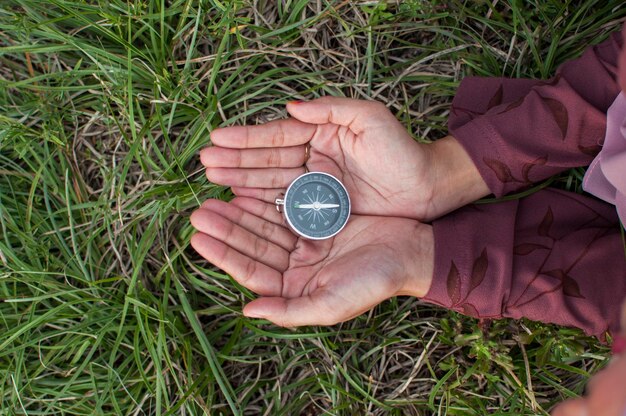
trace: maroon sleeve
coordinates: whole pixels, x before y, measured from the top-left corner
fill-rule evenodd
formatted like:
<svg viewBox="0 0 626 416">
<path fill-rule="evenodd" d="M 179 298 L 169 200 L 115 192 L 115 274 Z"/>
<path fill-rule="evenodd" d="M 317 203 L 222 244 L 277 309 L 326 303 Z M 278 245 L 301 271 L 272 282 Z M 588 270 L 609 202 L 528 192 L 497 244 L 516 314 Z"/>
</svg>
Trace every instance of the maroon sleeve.
<svg viewBox="0 0 626 416">
<path fill-rule="evenodd" d="M 605 43 L 587 49 L 581 57 L 563 64 L 552 79 L 545 81 L 518 79 L 468 77 L 463 80 L 453 101 L 448 125 L 450 133 L 458 140 L 469 154 L 489 188 L 497 197 L 520 189 L 569 168 L 588 165 L 598 152 L 603 141 L 606 125 L 606 111 L 620 91 L 617 72 L 618 58 L 623 41 L 620 33 L 613 33 Z"/>
<path fill-rule="evenodd" d="M 433 283 L 424 300 L 478 318 L 523 317 L 538 321 L 582 328 L 586 333 L 602 337 L 607 330 L 613 332 L 619 330 L 620 305 L 626 296 L 626 260 L 619 221 L 612 205 L 576 194 L 548 188 L 519 200 L 490 204 L 470 205 L 441 218 L 433 223 L 435 239 L 435 263 Z"/>
</svg>

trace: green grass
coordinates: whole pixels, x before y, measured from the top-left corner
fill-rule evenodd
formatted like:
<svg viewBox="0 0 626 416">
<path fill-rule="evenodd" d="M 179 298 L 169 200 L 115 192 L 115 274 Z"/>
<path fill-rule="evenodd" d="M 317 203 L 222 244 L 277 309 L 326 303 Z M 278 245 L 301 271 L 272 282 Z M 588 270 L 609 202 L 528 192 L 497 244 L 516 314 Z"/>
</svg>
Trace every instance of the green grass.
<svg viewBox="0 0 626 416">
<path fill-rule="evenodd" d="M 244 1 L 0 0 L 0 414 L 63 415 L 273 414 L 290 415 L 416 414 L 546 414 L 555 402 L 580 393 L 587 378 L 606 363 L 607 349 L 575 330 L 521 321 L 480 322 L 406 298 L 397 298 L 352 321 L 330 328 L 283 329 L 241 316 L 241 306 L 253 296 L 196 255 L 190 247 L 189 213 L 207 198 L 230 199 L 230 190 L 208 183 L 198 162 L 197 152 L 209 143 L 209 132 L 218 125 L 261 122 L 284 116 L 284 102 L 329 94 L 385 101 L 417 139 L 436 139 L 445 133 L 449 104 L 460 79 L 466 74 L 547 77 L 563 62 L 620 27 L 626 13 L 621 0 L 512 2 L 411 1 L 401 4 L 311 1 L 258 2 L 257 10 Z M 561 186 L 577 191 L 581 173 L 580 169 L 556 179 Z"/>
</svg>

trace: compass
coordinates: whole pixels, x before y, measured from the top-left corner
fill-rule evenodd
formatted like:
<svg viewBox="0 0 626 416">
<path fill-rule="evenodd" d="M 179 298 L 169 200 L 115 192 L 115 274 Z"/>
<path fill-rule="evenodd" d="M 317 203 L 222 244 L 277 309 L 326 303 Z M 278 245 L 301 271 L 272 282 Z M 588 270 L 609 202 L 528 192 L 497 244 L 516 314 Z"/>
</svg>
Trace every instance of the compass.
<svg viewBox="0 0 626 416">
<path fill-rule="evenodd" d="M 350 213 L 350 201 L 349 196 L 343 184 L 332 175 L 320 172 L 308 172 L 295 179 L 288 187 L 283 199 L 277 198 L 275 202 L 278 209 L 282 208 L 285 217 L 292 230 L 299 235 L 308 239 L 319 240 L 332 237 L 341 231 L 347 223 Z"/>
</svg>

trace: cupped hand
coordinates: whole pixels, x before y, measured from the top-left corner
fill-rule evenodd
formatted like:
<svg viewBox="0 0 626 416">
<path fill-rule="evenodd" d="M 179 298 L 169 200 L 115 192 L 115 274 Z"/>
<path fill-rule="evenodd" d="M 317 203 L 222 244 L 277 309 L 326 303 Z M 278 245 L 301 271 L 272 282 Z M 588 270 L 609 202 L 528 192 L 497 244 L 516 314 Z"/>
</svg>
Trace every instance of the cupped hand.
<svg viewBox="0 0 626 416">
<path fill-rule="evenodd" d="M 236 195 L 252 197 L 271 202 L 298 176 L 305 172 L 304 162 L 309 171 L 320 171 L 332 174 L 342 181 L 350 194 L 353 212 L 357 214 L 393 216 L 420 219 L 429 219 L 441 213 L 432 204 L 436 171 L 432 165 L 430 147 L 412 139 L 405 128 L 383 104 L 379 102 L 330 97 L 324 97 L 313 101 L 288 103 L 287 108 L 291 118 L 254 126 L 236 126 L 217 129 L 211 135 L 213 146 L 201 151 L 201 160 L 211 181 L 231 187 Z M 305 146 L 310 143 L 310 157 L 305 161 Z"/>
<path fill-rule="evenodd" d="M 192 224 L 198 231 L 192 238 L 191 244 L 206 260 L 225 271 L 241 284 L 261 296 L 244 307 L 245 316 L 267 319 L 281 326 L 330 325 L 348 320 L 361 314 L 388 298 L 398 295 L 423 296 L 429 290 L 433 265 L 433 239 L 431 227 L 409 219 L 353 215 L 343 231 L 331 239 L 315 241 L 298 238 L 283 225 L 282 215 L 276 211 L 273 205 L 253 198 L 238 197 L 229 203 L 217 200 L 208 200 L 190 216 Z"/>
</svg>

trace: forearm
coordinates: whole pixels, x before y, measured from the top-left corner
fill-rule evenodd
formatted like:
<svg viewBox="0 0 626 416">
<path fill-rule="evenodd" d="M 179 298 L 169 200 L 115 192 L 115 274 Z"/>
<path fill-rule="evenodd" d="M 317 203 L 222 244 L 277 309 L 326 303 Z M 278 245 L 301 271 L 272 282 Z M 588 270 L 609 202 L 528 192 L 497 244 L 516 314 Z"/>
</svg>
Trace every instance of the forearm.
<svg viewBox="0 0 626 416">
<path fill-rule="evenodd" d="M 626 295 L 626 265 L 619 222 L 613 206 L 579 195 L 556 190 L 544 190 L 519 200 L 483 205 L 470 205 L 433 222 L 435 250 L 433 280 L 425 300 L 478 318 L 523 317 L 540 321 L 578 327 L 590 334 L 601 336 L 606 330 L 617 330 L 619 322 L 619 306 Z"/>
</svg>

